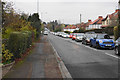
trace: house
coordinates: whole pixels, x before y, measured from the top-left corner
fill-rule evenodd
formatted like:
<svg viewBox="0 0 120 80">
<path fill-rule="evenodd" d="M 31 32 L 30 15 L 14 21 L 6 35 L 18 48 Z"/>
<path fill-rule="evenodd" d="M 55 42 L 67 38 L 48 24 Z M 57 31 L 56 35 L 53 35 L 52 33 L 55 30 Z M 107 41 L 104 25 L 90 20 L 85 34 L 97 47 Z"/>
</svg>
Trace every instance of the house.
<svg viewBox="0 0 120 80">
<path fill-rule="evenodd" d="M 77 24 L 75 25 L 79 28 L 81 28 L 85 29 L 86 25 L 87 24 L 83 22 L 81 24 Z"/>
<path fill-rule="evenodd" d="M 69 25 L 65 27 L 64 30 L 65 31 L 74 32 L 75 30 L 79 30 L 79 28 L 74 25 Z"/>
<path fill-rule="evenodd" d="M 83 29 L 88 30 L 88 28 L 91 22 L 92 22 L 89 18 L 88 22 L 84 23 L 83 21 L 81 24 L 76 24 L 76 26 Z"/>
<path fill-rule="evenodd" d="M 89 24 L 88 30 L 93 29 L 101 29 L 103 17 L 101 16 L 99 16 L 98 19 L 95 20 Z"/>
<path fill-rule="evenodd" d="M 88 30 L 89 29 L 89 25 L 93 22 L 91 20 L 87 20 L 89 21 L 86 23 L 86 25 L 85 29 Z"/>
<path fill-rule="evenodd" d="M 118 13 L 119 10 L 120 12 L 120 9 L 116 9 L 114 13 L 107 15 L 102 21 L 102 27 L 101 25 L 102 28 L 109 27 L 109 26 L 113 27 L 117 25 Z"/>
</svg>

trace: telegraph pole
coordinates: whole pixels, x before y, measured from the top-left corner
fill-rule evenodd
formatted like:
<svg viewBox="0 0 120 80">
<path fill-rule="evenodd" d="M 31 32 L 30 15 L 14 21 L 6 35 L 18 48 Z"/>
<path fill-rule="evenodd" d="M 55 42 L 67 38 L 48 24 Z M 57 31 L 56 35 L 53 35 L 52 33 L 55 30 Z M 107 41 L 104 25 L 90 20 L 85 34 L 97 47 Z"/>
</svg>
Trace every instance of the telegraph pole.
<svg viewBox="0 0 120 80">
<path fill-rule="evenodd" d="M 37 12 L 39 15 L 39 0 L 37 0 Z"/>
<path fill-rule="evenodd" d="M 118 10 L 119 8 L 118 15 L 118 37 L 120 37 L 120 0 L 119 0 L 118 5 Z"/>
<path fill-rule="evenodd" d="M 81 23 L 81 17 L 82 15 L 80 13 L 80 25 Z"/>
</svg>

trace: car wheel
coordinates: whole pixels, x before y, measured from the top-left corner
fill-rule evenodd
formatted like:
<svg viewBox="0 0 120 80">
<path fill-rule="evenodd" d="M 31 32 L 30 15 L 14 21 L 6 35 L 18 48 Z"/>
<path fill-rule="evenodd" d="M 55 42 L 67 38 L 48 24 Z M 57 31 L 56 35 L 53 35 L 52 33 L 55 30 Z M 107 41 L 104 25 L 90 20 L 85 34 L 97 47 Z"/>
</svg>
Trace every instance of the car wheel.
<svg viewBox="0 0 120 80">
<path fill-rule="evenodd" d="M 100 48 L 99 43 L 96 43 L 96 48 L 99 49 Z"/>
<path fill-rule="evenodd" d="M 76 41 L 77 42 L 78 42 L 77 38 Z"/>
<path fill-rule="evenodd" d="M 93 46 L 91 40 L 90 43 L 90 47 L 92 47 Z"/>
<path fill-rule="evenodd" d="M 115 54 L 118 55 L 118 47 L 116 47 L 115 50 Z"/>
<path fill-rule="evenodd" d="M 83 40 L 82 43 L 83 45 Z"/>
</svg>

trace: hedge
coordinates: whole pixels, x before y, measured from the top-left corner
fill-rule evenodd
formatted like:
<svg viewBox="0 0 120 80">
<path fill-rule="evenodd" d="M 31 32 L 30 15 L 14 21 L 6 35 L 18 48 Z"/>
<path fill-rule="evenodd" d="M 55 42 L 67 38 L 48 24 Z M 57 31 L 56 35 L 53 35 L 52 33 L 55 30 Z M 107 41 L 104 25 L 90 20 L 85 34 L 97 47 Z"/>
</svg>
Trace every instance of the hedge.
<svg viewBox="0 0 120 80">
<path fill-rule="evenodd" d="M 27 31 L 23 32 L 12 32 L 10 35 L 8 42 L 8 49 L 9 49 L 12 54 L 13 52 L 14 57 L 16 58 L 20 58 L 21 57 L 21 53 L 22 54 L 27 50 L 25 49 L 29 48 L 32 43 L 32 36 L 31 32 Z"/>
</svg>

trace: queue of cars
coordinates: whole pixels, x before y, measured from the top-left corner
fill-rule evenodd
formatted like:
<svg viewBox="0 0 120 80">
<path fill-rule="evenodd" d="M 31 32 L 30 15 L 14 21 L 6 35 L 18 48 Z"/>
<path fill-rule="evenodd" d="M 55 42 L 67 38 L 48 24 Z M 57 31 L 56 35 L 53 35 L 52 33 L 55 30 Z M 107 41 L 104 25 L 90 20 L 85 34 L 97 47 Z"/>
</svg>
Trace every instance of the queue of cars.
<svg viewBox="0 0 120 80">
<path fill-rule="evenodd" d="M 90 47 L 94 47 L 98 49 L 101 48 L 107 49 L 105 48 L 110 49 L 114 49 L 115 53 L 115 54 L 120 55 L 120 38 L 118 38 L 115 42 L 112 38 L 111 39 L 109 35 L 101 33 L 72 33 L 68 34 L 63 32 L 56 32 L 58 33 L 53 33 L 54 35 L 59 36 L 65 38 L 72 38 L 70 39 L 77 41 L 78 43 L 78 41 L 83 43 L 81 44 L 89 45 Z"/>
</svg>

